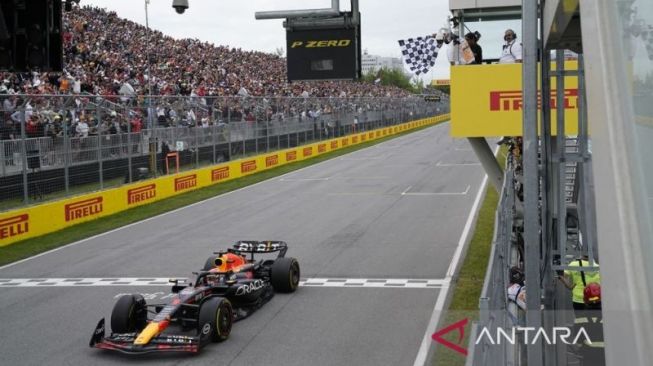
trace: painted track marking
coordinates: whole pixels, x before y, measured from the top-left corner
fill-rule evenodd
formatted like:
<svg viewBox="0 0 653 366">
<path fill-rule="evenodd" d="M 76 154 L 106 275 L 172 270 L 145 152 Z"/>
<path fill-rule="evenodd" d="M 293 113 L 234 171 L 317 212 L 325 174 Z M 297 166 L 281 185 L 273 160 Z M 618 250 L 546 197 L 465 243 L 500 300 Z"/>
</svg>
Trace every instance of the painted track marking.
<svg viewBox="0 0 653 366">
<path fill-rule="evenodd" d="M 167 287 L 172 285 L 169 281 L 170 278 L 179 279 L 181 283 L 188 279 L 180 277 L 168 277 L 161 278 L 151 277 L 133 277 L 129 278 L 111 277 L 106 278 L 28 278 L 0 279 L 0 288 L 63 287 L 96 287 L 137 286 L 147 287 L 148 286 L 162 286 Z M 384 288 L 434 288 L 438 289 L 448 286 L 450 279 L 397 279 L 353 278 L 308 278 L 300 281 L 300 286 L 311 287 L 318 287 L 341 288 L 345 287 Z"/>
</svg>

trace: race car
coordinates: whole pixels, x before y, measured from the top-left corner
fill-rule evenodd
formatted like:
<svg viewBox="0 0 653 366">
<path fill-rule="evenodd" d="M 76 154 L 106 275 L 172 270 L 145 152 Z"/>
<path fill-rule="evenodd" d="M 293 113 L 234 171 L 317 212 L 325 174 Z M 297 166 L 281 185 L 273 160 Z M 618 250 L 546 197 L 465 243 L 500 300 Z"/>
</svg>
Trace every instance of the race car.
<svg viewBox="0 0 653 366">
<path fill-rule="evenodd" d="M 284 257 L 288 248 L 286 243 L 281 241 L 239 241 L 232 248 L 219 252 L 208 258 L 200 272 L 193 272 L 196 276 L 194 283 L 184 283 L 176 279 L 171 279 L 174 296 L 169 304 L 147 304 L 141 294 L 124 295 L 116 302 L 111 315 L 111 333 L 107 338 L 104 318 L 99 321 L 89 343 L 90 347 L 112 350 L 131 354 L 164 351 L 171 352 L 198 352 L 205 344 L 224 341 L 229 337 L 233 323 L 250 315 L 273 297 L 276 292 L 290 293 L 298 289 L 300 274 L 299 262 L 294 258 Z M 275 259 L 255 259 L 255 254 L 278 253 Z"/>
</svg>

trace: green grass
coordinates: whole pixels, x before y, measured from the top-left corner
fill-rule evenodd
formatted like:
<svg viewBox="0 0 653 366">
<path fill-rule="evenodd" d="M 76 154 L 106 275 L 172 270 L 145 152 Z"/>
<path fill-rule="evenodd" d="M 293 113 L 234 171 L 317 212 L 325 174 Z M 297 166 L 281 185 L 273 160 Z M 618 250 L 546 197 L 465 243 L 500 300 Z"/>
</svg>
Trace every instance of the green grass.
<svg viewBox="0 0 653 366">
<path fill-rule="evenodd" d="M 458 275 L 451 284 L 453 293 L 449 307 L 438 325 L 439 329 L 467 318 L 469 321 L 465 329 L 466 340 L 464 338 L 462 347 L 466 348 L 468 344 L 468 337 L 471 331 L 471 322 L 478 320 L 478 306 L 490 254 L 494 230 L 495 212 L 498 206 L 499 196 L 493 186 L 488 184 L 483 202 L 479 212 L 473 236 L 471 240 L 463 263 Z M 465 364 L 465 356 L 437 343 L 436 350 L 432 365 L 439 366 L 461 366 Z M 497 159 L 501 167 L 505 166 L 505 159 L 506 147 L 501 150 Z M 444 338 L 456 344 L 458 343 L 457 332 L 451 332 Z"/>
<path fill-rule="evenodd" d="M 183 194 L 128 210 L 109 216 L 81 224 L 39 237 L 25 240 L 0 248 L 0 265 L 4 265 L 86 238 L 167 212 L 177 209 L 181 207 L 254 184 L 293 171 L 361 149 L 404 135 L 430 127 L 426 126 L 409 131 L 333 151 L 313 158 L 281 166 L 276 168 Z"/>
</svg>

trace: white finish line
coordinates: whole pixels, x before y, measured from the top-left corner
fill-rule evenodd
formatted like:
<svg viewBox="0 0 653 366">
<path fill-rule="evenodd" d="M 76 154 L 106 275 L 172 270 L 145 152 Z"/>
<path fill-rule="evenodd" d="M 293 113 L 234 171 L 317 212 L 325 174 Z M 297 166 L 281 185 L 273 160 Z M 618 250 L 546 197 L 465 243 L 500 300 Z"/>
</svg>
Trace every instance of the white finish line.
<svg viewBox="0 0 653 366">
<path fill-rule="evenodd" d="M 179 279 L 182 282 L 187 279 L 177 277 L 155 278 L 142 277 L 136 278 L 108 278 L 64 278 L 0 279 L 0 288 L 50 287 L 105 287 L 128 286 L 172 286 L 168 279 L 173 278 Z M 371 279 L 319 278 L 310 278 L 300 281 L 300 286 L 311 287 L 323 287 L 340 288 L 344 287 L 385 288 L 441 288 L 449 284 L 449 280 L 445 279 Z"/>
</svg>

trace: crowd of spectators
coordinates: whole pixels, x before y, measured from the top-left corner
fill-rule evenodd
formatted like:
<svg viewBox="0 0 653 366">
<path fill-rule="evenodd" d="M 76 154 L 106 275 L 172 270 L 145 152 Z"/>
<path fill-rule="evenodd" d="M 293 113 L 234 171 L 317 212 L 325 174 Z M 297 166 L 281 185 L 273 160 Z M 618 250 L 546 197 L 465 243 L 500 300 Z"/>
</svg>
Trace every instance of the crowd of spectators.
<svg viewBox="0 0 653 366">
<path fill-rule="evenodd" d="M 286 78 L 286 64 L 284 59 L 276 55 L 211 44 L 192 39 L 177 40 L 133 22 L 118 17 L 116 13 L 99 8 L 86 6 L 64 13 L 64 72 L 0 73 L 0 139 L 11 139 L 20 137 L 20 124 L 24 117 L 26 137 L 62 136 L 65 126 L 70 136 L 84 137 L 90 134 L 137 132 L 144 127 L 197 126 L 238 121 L 251 122 L 292 117 L 306 119 L 344 109 L 359 111 L 381 108 L 382 100 L 360 102 L 360 98 L 405 98 L 411 96 L 407 91 L 394 87 L 363 82 L 333 81 L 287 83 Z M 61 97 L 45 98 L 38 95 L 57 95 Z M 151 99 L 144 97 L 151 94 L 158 97 Z"/>
<path fill-rule="evenodd" d="M 154 95 L 214 96 L 233 96 L 237 95 L 298 97 L 307 95 L 313 97 L 404 97 L 409 93 L 399 88 L 376 85 L 372 83 L 337 81 L 287 83 L 285 59 L 277 55 L 216 45 L 194 39 L 175 39 L 131 21 L 119 18 L 115 12 L 86 6 L 64 14 L 64 58 L 66 67 L 64 73 L 0 74 L 1 80 L 0 93 L 13 92 L 23 94 L 55 94 L 86 93 L 114 97 L 149 94 L 150 85 Z"/>
</svg>

